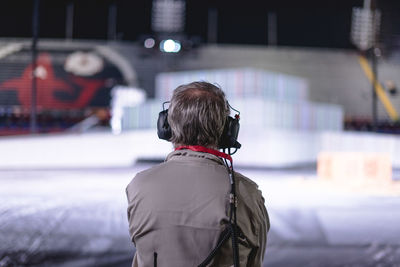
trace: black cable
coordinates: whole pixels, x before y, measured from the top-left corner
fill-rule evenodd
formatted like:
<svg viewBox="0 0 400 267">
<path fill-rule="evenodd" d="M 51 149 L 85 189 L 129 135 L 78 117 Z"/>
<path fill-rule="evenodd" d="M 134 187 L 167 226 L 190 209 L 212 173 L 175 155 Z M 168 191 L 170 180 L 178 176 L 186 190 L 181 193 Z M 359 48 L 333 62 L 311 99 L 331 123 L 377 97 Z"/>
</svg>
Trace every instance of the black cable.
<svg viewBox="0 0 400 267">
<path fill-rule="evenodd" d="M 232 229 L 232 242 L 233 262 L 235 267 L 239 267 L 239 250 L 238 245 L 237 228 L 237 224 L 236 207 L 237 203 L 236 188 L 234 176 L 233 163 L 229 166 L 227 161 L 228 160 L 224 159 L 230 178 L 231 185 L 230 200 L 230 208 L 229 221 L 229 225 Z M 232 155 L 230 154 L 230 148 L 228 148 L 228 154 Z"/>
<path fill-rule="evenodd" d="M 235 148 L 234 152 L 233 152 L 228 155 L 232 155 L 235 154 L 238 150 L 238 148 Z"/>
<path fill-rule="evenodd" d="M 163 106 L 163 110 L 165 110 L 164 104 L 165 105 L 166 103 L 170 103 L 170 101 L 164 101 L 162 105 Z"/>
<path fill-rule="evenodd" d="M 239 249 L 238 245 L 237 228 L 237 224 L 236 207 L 237 203 L 236 188 L 234 174 L 233 168 L 233 164 L 231 161 L 231 165 L 229 169 L 232 182 L 231 194 L 233 195 L 233 200 L 231 204 L 232 213 L 233 219 L 233 224 L 231 221 L 232 233 L 232 240 L 233 258 L 233 262 L 235 267 L 239 267 Z M 230 155 L 230 148 L 228 148 L 228 152 Z"/>
<path fill-rule="evenodd" d="M 239 256 L 238 240 L 237 233 L 237 222 L 236 209 L 237 201 L 235 180 L 234 176 L 233 163 L 229 165 L 227 159 L 225 158 L 223 159 L 229 175 L 231 187 L 229 198 L 230 205 L 228 226 L 221 234 L 216 246 L 210 253 L 206 258 L 198 267 L 203 267 L 207 266 L 215 256 L 218 251 L 227 239 L 231 237 L 232 241 L 233 263 L 234 267 L 240 267 Z M 228 148 L 228 154 L 232 155 L 230 152 L 230 148 Z M 224 154 L 226 149 L 223 149 Z"/>
<path fill-rule="evenodd" d="M 198 267 L 204 267 L 208 265 L 215 256 L 218 251 L 229 237 L 232 235 L 232 230 L 230 227 L 226 227 L 224 231 L 221 234 L 216 246 L 210 253 L 207 257 Z"/>
<path fill-rule="evenodd" d="M 234 108 L 228 103 L 228 105 L 230 108 L 238 113 L 238 115 L 240 115 L 240 111 L 238 111 L 238 110 Z"/>
</svg>

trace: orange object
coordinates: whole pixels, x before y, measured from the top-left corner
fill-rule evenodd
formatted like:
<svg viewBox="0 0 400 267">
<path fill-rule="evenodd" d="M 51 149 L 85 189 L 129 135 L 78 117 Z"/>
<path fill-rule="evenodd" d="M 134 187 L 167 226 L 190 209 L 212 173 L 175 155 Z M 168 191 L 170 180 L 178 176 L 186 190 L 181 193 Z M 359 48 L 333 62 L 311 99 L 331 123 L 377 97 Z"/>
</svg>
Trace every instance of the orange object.
<svg viewBox="0 0 400 267">
<path fill-rule="evenodd" d="M 319 178 L 321 179 L 333 181 L 341 181 L 350 183 L 355 182 L 365 182 L 369 183 L 373 182 L 380 183 L 390 183 L 392 180 L 392 167 L 390 155 L 386 153 L 374 153 L 352 152 L 322 152 L 318 155 L 317 164 L 317 173 Z"/>
</svg>

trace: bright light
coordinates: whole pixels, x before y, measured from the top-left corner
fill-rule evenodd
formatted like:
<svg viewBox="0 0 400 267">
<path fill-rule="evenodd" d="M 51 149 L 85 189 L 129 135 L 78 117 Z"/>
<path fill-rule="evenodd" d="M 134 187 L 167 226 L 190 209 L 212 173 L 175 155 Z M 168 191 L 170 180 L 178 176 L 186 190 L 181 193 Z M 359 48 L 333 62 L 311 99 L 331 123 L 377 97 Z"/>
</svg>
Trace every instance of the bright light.
<svg viewBox="0 0 400 267">
<path fill-rule="evenodd" d="M 155 40 L 152 38 L 147 38 L 144 42 L 144 47 L 147 48 L 153 48 L 155 44 Z"/>
<path fill-rule="evenodd" d="M 171 39 L 167 39 L 169 40 L 163 40 L 160 44 L 160 50 L 163 52 L 172 53 L 176 53 L 180 51 L 181 47 L 181 45 L 179 41 L 175 41 Z"/>
</svg>

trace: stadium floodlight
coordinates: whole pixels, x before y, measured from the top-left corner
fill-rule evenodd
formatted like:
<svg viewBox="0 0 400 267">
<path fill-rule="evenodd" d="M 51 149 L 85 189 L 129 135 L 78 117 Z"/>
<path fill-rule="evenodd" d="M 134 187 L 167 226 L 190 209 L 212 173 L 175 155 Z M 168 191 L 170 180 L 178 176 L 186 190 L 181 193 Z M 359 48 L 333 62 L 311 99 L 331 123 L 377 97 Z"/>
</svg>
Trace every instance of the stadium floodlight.
<svg viewBox="0 0 400 267">
<path fill-rule="evenodd" d="M 179 41 L 170 39 L 166 39 L 168 40 L 162 40 L 160 43 L 160 51 L 168 53 L 178 53 L 181 49 L 181 45 Z"/>
<path fill-rule="evenodd" d="M 354 45 L 358 47 L 361 51 L 365 51 L 375 46 L 377 42 L 378 37 L 380 28 L 381 15 L 380 11 L 375 9 L 371 10 L 370 5 L 370 1 L 364 0 L 364 8 L 355 7 L 353 8 L 351 26 L 351 40 Z"/>
<path fill-rule="evenodd" d="M 154 47 L 155 45 L 155 40 L 152 38 L 147 38 L 144 42 L 144 46 L 145 48 L 149 48 L 149 49 Z"/>
</svg>

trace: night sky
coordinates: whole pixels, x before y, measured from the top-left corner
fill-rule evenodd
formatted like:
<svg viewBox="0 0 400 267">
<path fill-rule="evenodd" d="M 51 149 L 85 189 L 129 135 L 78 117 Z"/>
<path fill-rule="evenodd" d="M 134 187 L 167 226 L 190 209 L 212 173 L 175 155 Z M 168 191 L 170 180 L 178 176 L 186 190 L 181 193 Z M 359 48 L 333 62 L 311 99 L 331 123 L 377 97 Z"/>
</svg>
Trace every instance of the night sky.
<svg viewBox="0 0 400 267">
<path fill-rule="evenodd" d="M 285 46 L 319 47 L 342 48 L 354 48 L 350 41 L 350 32 L 352 7 L 362 6 L 364 0 L 346 0 L 324 1 L 309 0 L 295 1 L 284 0 L 274 1 L 258 1 L 252 0 L 240 1 L 229 1 L 225 0 L 215 1 L 193 1 L 188 0 L 186 4 L 186 21 L 184 34 L 189 38 L 195 38 L 207 43 L 207 34 L 208 12 L 209 8 L 216 8 L 218 15 L 218 36 L 217 43 L 226 44 L 268 45 L 267 28 L 267 12 L 274 12 L 277 17 L 277 45 Z M 107 39 L 107 26 L 108 8 L 111 3 L 115 2 L 117 6 L 117 35 L 119 40 L 135 41 L 152 34 L 151 25 L 151 8 L 152 2 L 148 0 L 135 1 L 129 0 L 112 1 L 99 0 L 74 1 L 74 21 L 73 38 L 80 39 Z M 1 1 L 0 16 L 0 37 L 30 37 L 32 32 L 31 26 L 33 1 L 23 0 L 7 0 Z M 40 13 L 40 38 L 65 38 L 66 3 L 71 1 L 41 0 Z M 382 9 L 382 40 L 392 45 L 396 42 L 400 33 L 400 1 L 376 0 L 378 8 Z"/>
</svg>

